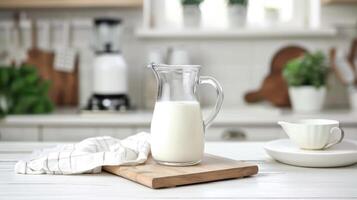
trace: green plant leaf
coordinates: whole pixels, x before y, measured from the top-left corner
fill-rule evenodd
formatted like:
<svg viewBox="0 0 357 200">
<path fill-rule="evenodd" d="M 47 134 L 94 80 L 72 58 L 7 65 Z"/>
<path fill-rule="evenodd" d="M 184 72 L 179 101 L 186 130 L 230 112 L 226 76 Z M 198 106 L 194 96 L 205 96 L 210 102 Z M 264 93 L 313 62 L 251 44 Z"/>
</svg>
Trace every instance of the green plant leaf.
<svg viewBox="0 0 357 200">
<path fill-rule="evenodd" d="M 248 0 L 228 0 L 228 4 L 233 5 L 240 5 L 247 6 L 248 2 Z"/>
<path fill-rule="evenodd" d="M 303 57 L 290 60 L 284 68 L 283 71 L 283 75 L 285 79 L 290 86 L 309 86 L 320 87 L 326 85 L 326 79 L 328 71 L 325 65 L 325 57 L 322 52 L 317 52 L 312 54 L 306 53 Z"/>
<path fill-rule="evenodd" d="M 1 68 L 0 69 L 0 92 L 6 90 L 7 90 L 11 77 L 11 73 L 9 68 L 7 67 L 3 67 Z"/>
<path fill-rule="evenodd" d="M 182 5 L 197 5 L 201 4 L 204 0 L 181 0 Z"/>
<path fill-rule="evenodd" d="M 23 66 L 18 68 L 12 67 L 0 68 L 0 95 L 6 97 L 7 101 L 7 111 L 0 107 L 0 118 L 8 114 L 28 114 L 47 113 L 52 111 L 54 106 L 48 96 L 48 93 L 50 85 L 50 81 L 43 81 L 38 74 L 37 69 L 31 66 Z"/>
</svg>

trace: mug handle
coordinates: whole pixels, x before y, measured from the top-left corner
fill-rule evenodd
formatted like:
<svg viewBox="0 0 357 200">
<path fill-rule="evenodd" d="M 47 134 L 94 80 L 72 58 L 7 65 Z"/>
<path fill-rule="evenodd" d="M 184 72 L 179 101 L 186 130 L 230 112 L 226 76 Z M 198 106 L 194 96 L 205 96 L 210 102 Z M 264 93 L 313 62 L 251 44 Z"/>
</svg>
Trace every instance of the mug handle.
<svg viewBox="0 0 357 200">
<path fill-rule="evenodd" d="M 327 144 L 322 148 L 325 149 L 329 148 L 339 143 L 343 140 L 344 136 L 344 130 L 342 128 L 338 127 L 333 127 L 332 129 L 331 127 L 330 134 L 333 134 L 334 130 L 338 129 L 340 134 L 340 138 L 337 140 L 333 142 Z"/>
<path fill-rule="evenodd" d="M 209 76 L 200 76 L 199 79 L 199 84 L 207 84 L 213 86 L 216 90 L 217 98 L 213 112 L 205 119 L 203 121 L 204 128 L 207 129 L 211 124 L 218 114 L 219 110 L 220 111 L 223 101 L 224 96 L 223 94 L 223 90 L 221 86 L 218 81 L 214 78 Z"/>
</svg>

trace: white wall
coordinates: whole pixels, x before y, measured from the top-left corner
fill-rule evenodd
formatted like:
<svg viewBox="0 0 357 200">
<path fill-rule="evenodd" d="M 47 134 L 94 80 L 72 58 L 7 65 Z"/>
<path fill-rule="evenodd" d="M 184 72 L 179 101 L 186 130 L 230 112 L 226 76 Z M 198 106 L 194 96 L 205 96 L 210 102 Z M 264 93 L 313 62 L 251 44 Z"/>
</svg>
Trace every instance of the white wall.
<svg viewBox="0 0 357 200">
<path fill-rule="evenodd" d="M 129 92 L 134 104 L 141 108 L 144 106 L 144 88 L 145 80 L 144 76 L 147 62 L 146 57 L 147 52 L 152 48 L 175 45 L 184 46 L 190 53 L 194 62 L 204 66 L 201 74 L 211 75 L 217 78 L 223 86 L 225 93 L 225 107 L 238 106 L 245 105 L 242 98 L 245 92 L 254 89 L 258 89 L 262 80 L 266 75 L 269 69 L 269 65 L 272 55 L 280 48 L 290 44 L 296 44 L 305 47 L 310 50 L 316 50 L 321 49 L 326 52 L 331 46 L 348 47 L 352 35 L 341 34 L 337 37 L 315 38 L 255 38 L 245 39 L 241 38 L 225 39 L 176 39 L 172 40 L 166 39 L 138 39 L 135 35 L 135 28 L 141 26 L 141 10 L 137 9 L 88 9 L 84 10 L 74 9 L 72 10 L 51 10 L 39 11 L 33 10 L 28 13 L 30 16 L 34 16 L 40 19 L 51 19 L 67 17 L 80 18 L 92 18 L 96 16 L 117 16 L 122 17 L 125 23 L 125 27 L 123 39 L 123 52 L 129 65 Z M 322 9 L 322 14 L 323 24 L 327 24 L 344 21 L 346 19 L 356 22 L 357 18 L 357 6 L 329 6 Z M 346 105 L 345 93 L 343 87 L 333 78 L 329 81 L 332 83 L 329 104 L 334 105 Z M 91 83 L 91 73 L 90 60 L 87 59 L 88 66 L 81 67 L 81 81 L 82 89 L 81 93 L 84 97 L 81 102 L 84 103 L 87 97 L 90 93 Z M 87 50 L 90 39 L 90 34 L 89 30 L 77 30 L 75 36 L 76 46 Z M 204 104 L 211 104 L 214 99 L 214 93 L 210 89 L 203 97 Z M 7 11 L 0 11 L 0 19 L 7 19 L 11 16 L 11 12 Z"/>
</svg>

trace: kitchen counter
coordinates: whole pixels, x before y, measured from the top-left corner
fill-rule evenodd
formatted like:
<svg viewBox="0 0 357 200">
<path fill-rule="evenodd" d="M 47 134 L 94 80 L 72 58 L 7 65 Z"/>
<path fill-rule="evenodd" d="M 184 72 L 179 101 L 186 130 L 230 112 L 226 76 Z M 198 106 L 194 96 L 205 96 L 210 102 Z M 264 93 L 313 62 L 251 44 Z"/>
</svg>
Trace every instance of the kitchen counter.
<svg viewBox="0 0 357 200">
<path fill-rule="evenodd" d="M 305 168 L 289 166 L 276 162 L 268 157 L 263 150 L 264 143 L 258 142 L 208 142 L 206 146 L 206 152 L 238 160 L 245 160 L 259 165 L 259 172 L 256 176 L 245 178 L 171 188 L 154 190 L 113 175 L 106 173 L 94 175 L 75 175 L 69 176 L 57 175 L 24 175 L 14 174 L 13 167 L 17 160 L 26 156 L 34 149 L 53 146 L 55 143 L 25 143 L 1 142 L 0 147 L 0 199 L 124 199 L 202 199 L 260 199 L 264 198 L 271 199 L 346 199 L 357 198 L 357 165 L 341 168 Z"/>
<path fill-rule="evenodd" d="M 52 114 L 42 115 L 11 115 L 0 121 L 0 125 L 17 126 L 29 125 L 33 126 L 38 125 L 54 125 L 77 126 L 85 126 L 89 125 L 104 126 L 149 126 L 151 121 L 152 113 L 151 111 L 132 111 L 125 113 L 78 113 L 78 111 L 73 109 L 69 110 L 61 110 Z M 286 120 L 288 121 L 303 118 L 319 118 L 339 120 L 344 126 L 357 126 L 357 112 L 353 112 L 348 110 L 329 110 L 313 114 L 295 114 L 290 111 L 273 108 L 255 107 L 253 106 L 249 108 L 241 108 L 223 109 L 215 120 L 212 126 L 243 125 L 271 125 L 275 126 L 277 121 Z M 204 115 L 210 111 L 204 109 Z"/>
</svg>

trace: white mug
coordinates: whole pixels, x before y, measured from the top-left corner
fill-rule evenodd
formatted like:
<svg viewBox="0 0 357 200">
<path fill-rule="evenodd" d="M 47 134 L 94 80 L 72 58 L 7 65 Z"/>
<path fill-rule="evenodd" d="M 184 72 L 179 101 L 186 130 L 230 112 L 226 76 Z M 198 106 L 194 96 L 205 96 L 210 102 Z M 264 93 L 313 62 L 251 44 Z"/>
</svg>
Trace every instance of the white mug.
<svg viewBox="0 0 357 200">
<path fill-rule="evenodd" d="M 344 132 L 339 126 L 339 122 L 335 120 L 319 119 L 303 119 L 305 120 L 300 120 L 296 122 L 287 122 L 279 121 L 278 124 L 281 125 L 284 130 L 292 141 L 302 149 L 319 150 L 326 149 L 341 142 L 344 137 Z M 339 131 L 339 137 L 333 141 L 331 141 L 332 135 Z"/>
</svg>

